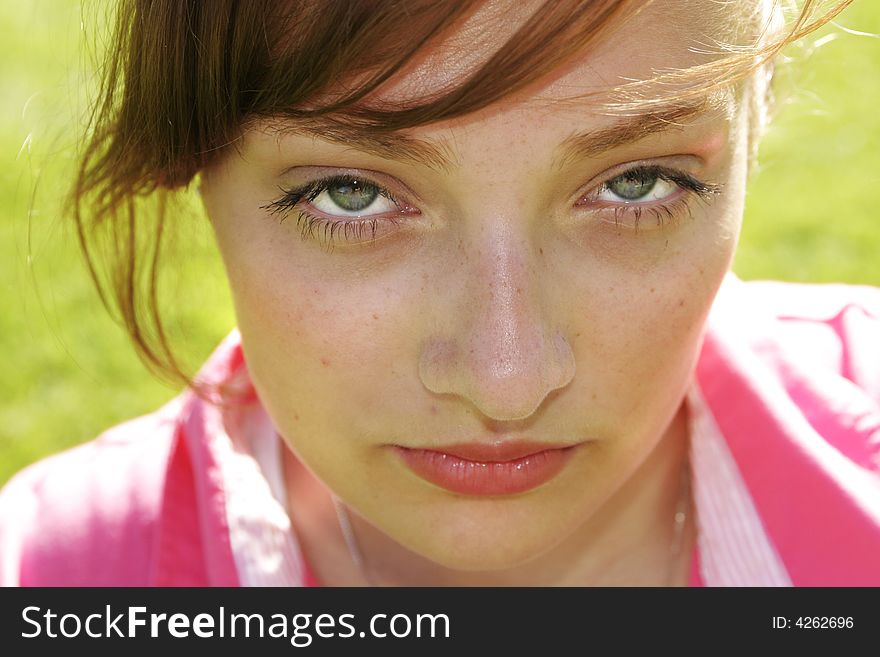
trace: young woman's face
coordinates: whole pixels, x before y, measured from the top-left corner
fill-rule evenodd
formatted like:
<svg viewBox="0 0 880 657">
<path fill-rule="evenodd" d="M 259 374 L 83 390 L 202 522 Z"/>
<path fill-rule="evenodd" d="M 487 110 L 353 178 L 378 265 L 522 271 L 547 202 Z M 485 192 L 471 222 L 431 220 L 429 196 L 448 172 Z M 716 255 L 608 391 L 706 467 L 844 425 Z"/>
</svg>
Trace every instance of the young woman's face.
<svg viewBox="0 0 880 657">
<path fill-rule="evenodd" d="M 277 135 L 264 123 L 246 132 L 240 146 L 203 174 L 202 193 L 226 264 L 251 377 L 272 419 L 299 458 L 335 493 L 388 536 L 432 560 L 457 569 L 493 569 L 520 563 L 565 539 L 629 479 L 659 442 L 681 402 L 697 355 L 705 317 L 732 258 L 742 215 L 748 139 L 745 92 L 737 91 L 709 110 L 648 118 L 599 113 L 596 99 L 550 102 L 700 61 L 688 48 L 718 35 L 705 13 L 686 11 L 688 2 L 658 2 L 617 31 L 605 44 L 533 89 L 463 118 L 406 131 L 406 135 L 431 144 L 445 161 L 420 161 L 409 145 L 380 154 L 357 142 L 346 144 L 292 131 Z M 381 93 L 387 100 L 426 92 L 468 67 L 475 34 L 464 32 L 450 52 L 433 51 Z M 519 19 L 498 19 L 491 4 L 483 21 L 502 21 L 481 32 L 505 40 Z M 473 465 L 469 462 L 510 461 L 505 465 Z"/>
</svg>

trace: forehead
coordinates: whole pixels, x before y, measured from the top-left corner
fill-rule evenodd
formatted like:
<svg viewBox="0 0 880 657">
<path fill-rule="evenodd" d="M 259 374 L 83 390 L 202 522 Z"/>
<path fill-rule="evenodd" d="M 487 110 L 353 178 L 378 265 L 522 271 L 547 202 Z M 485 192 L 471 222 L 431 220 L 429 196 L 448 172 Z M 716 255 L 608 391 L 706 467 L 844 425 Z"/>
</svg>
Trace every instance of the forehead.
<svg viewBox="0 0 880 657">
<path fill-rule="evenodd" d="M 608 90 L 630 82 L 653 79 L 659 74 L 693 67 L 727 54 L 720 44 L 734 45 L 754 42 L 761 24 L 763 0 L 718 1 L 714 0 L 662 0 L 630 3 L 630 12 L 584 52 L 530 86 L 463 117 L 378 137 L 374 134 L 354 135 L 349 128 L 337 129 L 323 121 L 311 123 L 283 121 L 258 132 L 285 136 L 299 133 L 359 149 L 400 158 L 400 153 L 410 153 L 415 161 L 441 163 L 454 159 L 471 134 L 493 138 L 513 134 L 537 144 L 541 138 L 558 143 L 579 127 L 591 142 L 595 135 L 589 129 L 613 123 L 601 101 Z M 366 99 L 385 107 L 406 106 L 443 93 L 460 84 L 500 48 L 535 11 L 544 8 L 543 0 L 493 1 L 484 3 L 418 52 L 403 69 Z M 642 125 L 661 127 L 664 121 L 688 121 L 707 109 L 711 118 L 730 117 L 736 109 L 732 89 L 717 89 L 713 96 L 653 108 Z M 440 148 L 418 149 L 418 136 L 437 137 L 431 141 Z"/>
</svg>

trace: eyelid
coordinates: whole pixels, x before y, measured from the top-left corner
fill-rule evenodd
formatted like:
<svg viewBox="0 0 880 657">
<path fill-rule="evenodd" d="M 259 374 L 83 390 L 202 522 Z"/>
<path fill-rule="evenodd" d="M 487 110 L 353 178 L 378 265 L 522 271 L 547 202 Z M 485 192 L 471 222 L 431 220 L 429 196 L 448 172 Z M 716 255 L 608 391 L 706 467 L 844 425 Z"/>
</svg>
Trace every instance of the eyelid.
<svg viewBox="0 0 880 657">
<path fill-rule="evenodd" d="M 295 178 L 312 182 L 330 179 L 337 176 L 342 177 L 348 176 L 361 179 L 365 182 L 375 185 L 378 189 L 388 191 L 395 199 L 415 208 L 416 203 L 410 203 L 409 199 L 417 199 L 418 195 L 400 179 L 378 171 L 366 168 L 333 167 L 329 166 L 298 166 L 285 171 L 285 178 L 292 178 L 296 174 Z M 281 185 L 287 190 L 295 189 L 309 183 L 305 183 Z"/>
<path fill-rule="evenodd" d="M 586 183 L 580 186 L 579 190 L 575 195 L 575 201 L 586 196 L 590 192 L 624 173 L 633 169 L 652 167 L 658 167 L 666 169 L 685 171 L 687 167 L 682 163 L 683 157 L 676 157 L 672 158 L 655 158 L 634 160 L 617 164 L 606 169 L 596 175 Z"/>
<path fill-rule="evenodd" d="M 330 190 L 336 187 L 345 185 L 356 184 L 362 188 L 372 188 L 376 194 L 374 201 L 379 198 L 383 198 L 392 203 L 400 211 L 400 204 L 393 192 L 366 177 L 347 175 L 331 175 L 331 176 L 315 180 L 307 184 L 303 200 L 313 209 L 331 217 L 342 220 L 382 215 L 388 211 L 374 213 L 347 210 L 341 206 L 337 208 L 341 214 L 335 214 L 320 209 L 316 201 L 322 197 L 329 194 Z M 372 202 L 367 207 L 372 206 Z"/>
<path fill-rule="evenodd" d="M 336 226 L 335 230 L 345 224 L 352 226 L 363 222 L 392 221 L 397 217 L 421 215 L 421 211 L 406 201 L 401 201 L 399 197 L 385 186 L 371 177 L 355 173 L 328 173 L 291 188 L 279 187 L 281 196 L 260 207 L 274 215 L 280 215 L 283 221 L 290 214 L 299 209 L 301 218 L 304 212 L 314 218 Z M 314 200 L 327 191 L 334 183 L 351 179 L 357 179 L 378 189 L 379 195 L 388 199 L 394 204 L 397 210 L 389 214 L 389 211 L 367 214 L 331 214 L 322 210 L 313 204 Z M 344 208 L 339 208 L 341 212 L 345 212 Z"/>
<path fill-rule="evenodd" d="M 644 169 L 657 171 L 660 178 L 674 182 L 684 192 L 692 192 L 707 198 L 718 194 L 721 190 L 721 186 L 710 182 L 705 182 L 689 171 L 689 167 L 680 164 L 683 158 L 678 158 L 667 164 L 670 158 L 665 161 L 661 159 L 637 160 L 617 165 L 606 170 L 586 185 L 582 187 L 580 192 L 575 196 L 574 206 L 583 206 L 585 201 L 598 194 L 602 187 L 625 173 L 635 170 Z M 633 206 L 640 205 L 638 201 L 620 202 L 619 206 Z M 659 201 L 654 204 L 663 202 Z"/>
</svg>

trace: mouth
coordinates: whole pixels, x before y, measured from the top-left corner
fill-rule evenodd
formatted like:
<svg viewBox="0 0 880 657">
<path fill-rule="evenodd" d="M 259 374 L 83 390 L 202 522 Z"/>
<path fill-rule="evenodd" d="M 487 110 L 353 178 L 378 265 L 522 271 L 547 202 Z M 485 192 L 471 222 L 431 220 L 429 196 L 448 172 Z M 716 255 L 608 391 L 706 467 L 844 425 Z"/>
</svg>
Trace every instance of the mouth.
<svg viewBox="0 0 880 657">
<path fill-rule="evenodd" d="M 509 441 L 494 443 L 463 443 L 435 449 L 409 448 L 394 445 L 393 450 L 407 467 L 416 475 L 429 482 L 451 492 L 472 496 L 497 496 L 517 494 L 536 488 L 557 476 L 562 470 L 579 444 L 571 445 L 546 444 L 529 441 Z"/>
</svg>

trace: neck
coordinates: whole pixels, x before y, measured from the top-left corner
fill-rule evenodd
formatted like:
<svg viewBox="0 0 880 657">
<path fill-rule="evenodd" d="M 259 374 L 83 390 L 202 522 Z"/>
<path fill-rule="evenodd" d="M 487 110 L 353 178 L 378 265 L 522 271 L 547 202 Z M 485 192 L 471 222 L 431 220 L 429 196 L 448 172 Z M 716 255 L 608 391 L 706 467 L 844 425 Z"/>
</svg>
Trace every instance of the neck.
<svg viewBox="0 0 880 657">
<path fill-rule="evenodd" d="M 621 586 L 643 585 L 648 586 L 686 585 L 695 535 L 693 507 L 689 499 L 689 489 L 681 487 L 687 461 L 688 436 L 686 404 L 681 408 L 654 449 L 623 486 L 591 517 L 558 546 L 520 566 L 496 571 L 458 571 L 445 568 L 405 548 L 350 510 L 345 512 L 353 534 L 353 550 L 347 547 L 332 499 L 326 489 L 285 449 L 285 458 L 290 508 L 298 511 L 292 519 L 304 552 L 319 581 L 326 585 L 451 586 L 549 586 L 572 585 Z M 675 516 L 681 508 L 683 491 L 686 496 L 686 522 L 676 527 Z M 363 563 L 356 563 L 359 552 Z"/>
</svg>

